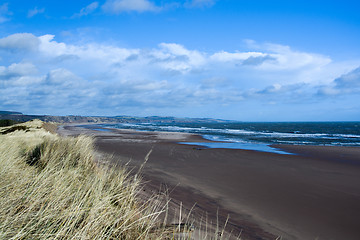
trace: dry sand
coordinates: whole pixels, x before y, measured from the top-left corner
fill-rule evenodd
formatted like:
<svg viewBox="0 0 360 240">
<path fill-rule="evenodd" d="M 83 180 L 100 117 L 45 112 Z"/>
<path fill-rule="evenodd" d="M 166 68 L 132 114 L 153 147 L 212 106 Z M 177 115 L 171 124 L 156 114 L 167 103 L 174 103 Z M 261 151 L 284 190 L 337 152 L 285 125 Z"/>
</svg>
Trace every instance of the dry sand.
<svg viewBox="0 0 360 240">
<path fill-rule="evenodd" d="M 216 213 L 219 209 L 219 221 L 224 222 L 229 213 L 230 219 L 227 230 L 237 232 L 242 231 L 242 239 L 274 239 L 280 235 L 282 239 L 329 240 L 334 239 L 360 240 L 360 148 L 343 147 L 297 146 L 279 145 L 275 147 L 297 154 L 291 155 L 232 149 L 206 149 L 196 146 L 177 144 L 181 141 L 206 141 L 199 136 L 183 133 L 140 132 L 129 130 L 99 131 L 86 129 L 75 126 L 62 126 L 59 130 L 59 134 L 68 135 L 86 134 L 95 136 L 98 151 L 113 155 L 113 164 L 130 162 L 129 165 L 136 168 L 142 164 L 147 153 L 152 149 L 152 153 L 143 170 L 143 174 L 148 186 L 153 189 L 166 185 L 172 198 L 189 208 L 196 202 L 195 214 L 201 215 L 205 210 L 211 220 L 216 219 Z"/>
</svg>

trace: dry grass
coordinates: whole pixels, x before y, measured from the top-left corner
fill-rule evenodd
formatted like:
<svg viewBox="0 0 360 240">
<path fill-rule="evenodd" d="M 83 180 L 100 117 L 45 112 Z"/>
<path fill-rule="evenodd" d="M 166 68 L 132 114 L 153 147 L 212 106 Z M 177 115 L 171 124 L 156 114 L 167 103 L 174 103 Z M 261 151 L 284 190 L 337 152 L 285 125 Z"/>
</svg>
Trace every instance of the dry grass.
<svg viewBox="0 0 360 240">
<path fill-rule="evenodd" d="M 161 206 L 147 203 L 141 205 L 136 199 L 139 189 L 140 180 L 129 176 L 125 170 L 118 169 L 115 171 L 95 165 L 92 142 L 91 138 L 82 136 L 75 138 L 61 138 L 42 129 L 42 121 L 34 121 L 21 125 L 27 127 L 0 136 L 0 239 L 138 239 L 161 238 L 162 232 L 156 234 L 150 232 L 157 222 L 157 218 L 162 211 Z"/>
<path fill-rule="evenodd" d="M 95 159 L 93 144 L 93 138 L 84 136 L 64 138 L 52 133 L 56 126 L 36 120 L 26 123 L 0 128 L 0 239 L 192 239 L 197 235 L 196 239 L 218 239 L 218 228 L 212 233 L 200 231 L 196 234 L 189 227 L 191 223 L 170 226 L 165 224 L 166 219 L 161 219 L 168 210 L 168 202 L 159 195 L 150 196 L 145 200 L 138 201 L 141 190 L 141 180 L 138 175 L 130 176 L 128 171 L 122 168 L 110 169 L 104 159 Z M 179 220 L 181 221 L 181 206 Z"/>
</svg>

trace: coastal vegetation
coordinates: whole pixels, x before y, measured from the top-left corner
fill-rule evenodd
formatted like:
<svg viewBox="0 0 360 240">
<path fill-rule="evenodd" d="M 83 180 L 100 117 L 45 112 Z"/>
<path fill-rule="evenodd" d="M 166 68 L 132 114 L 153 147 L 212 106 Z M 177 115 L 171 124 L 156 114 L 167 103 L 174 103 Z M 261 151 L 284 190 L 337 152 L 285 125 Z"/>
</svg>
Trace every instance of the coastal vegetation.
<svg viewBox="0 0 360 240">
<path fill-rule="evenodd" d="M 132 174 L 123 167 L 110 168 L 108 162 L 101 156 L 94 151 L 94 140 L 89 136 L 63 137 L 53 133 L 56 125 L 38 120 L 28 122 L 0 128 L 0 239 L 192 239 L 194 229 L 189 220 L 181 223 L 181 216 L 178 224 L 165 224 L 168 212 L 168 199 L 160 194 L 155 194 L 144 196 L 142 181 L 138 173 Z M 217 228 L 211 233 L 198 231 L 198 239 L 225 239 L 222 237 L 218 238 L 218 233 L 224 233 L 224 229 Z"/>
<path fill-rule="evenodd" d="M 141 188 L 140 178 L 130 175 L 125 169 L 117 168 L 116 171 L 107 167 L 95 154 L 93 150 L 93 139 L 84 136 L 63 138 L 44 130 L 42 121 L 35 120 L 30 122 L 5 128 L 0 128 L 0 201 L 0 239 L 123 239 L 145 239 L 162 238 L 166 230 L 154 232 L 159 216 L 164 211 L 164 205 L 156 204 L 156 197 L 150 197 L 146 202 L 137 200 L 137 195 Z"/>
</svg>

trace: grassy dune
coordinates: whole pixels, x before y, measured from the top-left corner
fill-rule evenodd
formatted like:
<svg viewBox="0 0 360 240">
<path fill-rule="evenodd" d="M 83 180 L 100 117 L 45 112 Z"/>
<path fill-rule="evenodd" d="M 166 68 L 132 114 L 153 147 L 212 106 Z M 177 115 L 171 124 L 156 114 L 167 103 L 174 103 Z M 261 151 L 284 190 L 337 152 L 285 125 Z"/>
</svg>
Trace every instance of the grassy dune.
<svg viewBox="0 0 360 240">
<path fill-rule="evenodd" d="M 42 121 L 35 121 L 30 122 L 0 129 L 0 239 L 156 239 L 164 237 L 165 231 L 151 231 L 158 221 L 158 216 L 165 209 L 159 204 L 155 204 L 156 199 L 152 198 L 141 204 L 136 197 L 141 188 L 139 179 L 135 177 L 130 177 L 126 171 L 121 169 L 114 171 L 96 163 L 100 159 L 94 159 L 93 141 L 90 137 L 80 136 L 76 138 L 62 138 L 45 130 Z"/>
<path fill-rule="evenodd" d="M 180 207 L 179 224 L 165 224 L 168 212 L 168 198 L 159 194 L 145 197 L 138 174 L 132 175 L 124 168 L 109 168 L 105 159 L 101 159 L 94 151 L 92 138 L 87 136 L 71 137 L 61 137 L 54 133 L 57 126 L 37 120 L 0 128 L 0 239 L 225 239 L 224 234 L 220 238 L 218 233 L 224 233 L 224 229 L 219 229 L 218 225 L 212 226 L 203 225 L 203 221 L 198 221 L 199 228 L 194 231 L 193 227 L 189 228 L 195 221 L 189 221 L 190 214 L 183 216 Z M 185 223 L 181 222 L 185 218 Z"/>
</svg>

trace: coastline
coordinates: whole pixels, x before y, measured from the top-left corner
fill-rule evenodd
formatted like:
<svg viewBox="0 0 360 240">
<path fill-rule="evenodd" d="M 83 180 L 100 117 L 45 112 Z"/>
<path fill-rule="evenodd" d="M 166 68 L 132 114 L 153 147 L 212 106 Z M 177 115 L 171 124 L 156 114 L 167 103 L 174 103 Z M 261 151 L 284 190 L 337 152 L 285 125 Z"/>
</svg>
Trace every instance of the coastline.
<svg viewBox="0 0 360 240">
<path fill-rule="evenodd" d="M 138 167 L 142 164 L 147 153 L 152 149 L 152 153 L 142 172 L 149 188 L 155 189 L 165 184 L 170 191 L 170 197 L 190 208 L 196 202 L 198 207 L 194 211 L 206 211 L 211 219 L 216 218 L 216 212 L 219 207 L 219 222 L 225 222 L 227 215 L 231 214 L 227 230 L 241 231 L 243 239 L 275 239 L 277 235 L 285 239 L 358 239 L 360 235 L 357 225 L 360 208 L 358 203 L 360 199 L 360 166 L 359 162 L 360 148 L 311 146 L 275 145 L 273 146 L 297 154 L 290 155 L 235 149 L 203 149 L 193 145 L 176 144 L 182 141 L 198 142 L 207 140 L 198 135 L 184 133 L 140 132 L 133 130 L 125 130 L 99 131 L 73 126 L 63 126 L 59 131 L 60 135 L 70 135 L 87 134 L 95 137 L 97 150 L 102 153 L 111 154 L 114 165 L 128 163 L 129 167 Z"/>
</svg>

